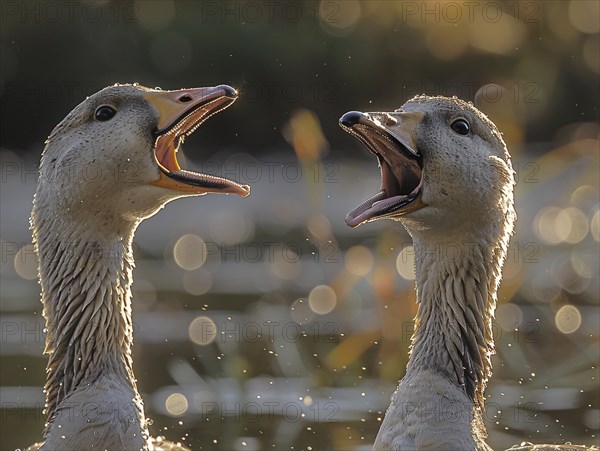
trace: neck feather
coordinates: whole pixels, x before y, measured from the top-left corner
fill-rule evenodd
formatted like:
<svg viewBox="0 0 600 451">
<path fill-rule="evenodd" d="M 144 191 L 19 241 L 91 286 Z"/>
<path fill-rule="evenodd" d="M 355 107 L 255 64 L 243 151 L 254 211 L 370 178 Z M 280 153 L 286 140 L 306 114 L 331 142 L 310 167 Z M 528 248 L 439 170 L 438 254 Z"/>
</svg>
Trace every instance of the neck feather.
<svg viewBox="0 0 600 451">
<path fill-rule="evenodd" d="M 496 304 L 496 294 L 507 249 L 509 234 L 496 229 L 485 233 L 471 234 L 475 239 L 445 236 L 437 241 L 428 237 L 413 236 L 416 256 L 416 275 L 418 310 L 407 373 L 427 369 L 437 372 L 465 391 L 477 411 L 483 412 L 485 387 L 491 372 L 491 356 L 495 350 L 492 332 L 492 320 Z"/>
<path fill-rule="evenodd" d="M 94 230 L 93 225 L 64 221 L 64 217 L 48 214 L 46 210 L 34 208 L 32 216 L 32 228 L 39 259 L 39 272 L 47 336 L 45 352 L 49 355 L 45 388 L 48 425 L 61 401 L 80 387 L 92 385 L 102 376 L 109 376 L 125 387 L 129 387 L 137 394 L 131 359 L 132 331 L 130 292 L 133 263 L 131 243 L 136 224 L 132 224 L 124 233 L 111 235 Z M 141 399 L 138 394 L 134 402 L 140 424 L 145 424 Z"/>
</svg>

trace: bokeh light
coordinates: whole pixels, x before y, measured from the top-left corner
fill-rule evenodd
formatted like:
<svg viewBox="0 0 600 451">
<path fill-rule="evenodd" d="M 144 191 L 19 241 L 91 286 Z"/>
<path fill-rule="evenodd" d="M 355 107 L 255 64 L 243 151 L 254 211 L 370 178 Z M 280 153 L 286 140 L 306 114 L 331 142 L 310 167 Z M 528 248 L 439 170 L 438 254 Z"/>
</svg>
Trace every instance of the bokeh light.
<svg viewBox="0 0 600 451">
<path fill-rule="evenodd" d="M 186 234 L 179 238 L 173 247 L 173 255 L 176 263 L 183 269 L 190 271 L 200 268 L 205 263 L 207 256 L 207 249 L 204 240 L 195 234 Z"/>
<path fill-rule="evenodd" d="M 415 280 L 415 254 L 414 249 L 412 245 L 408 245 L 403 248 L 399 253 L 396 260 L 396 270 L 400 276 L 407 280 Z"/>
<path fill-rule="evenodd" d="M 591 34 L 598 33 L 600 30 L 600 3 L 596 1 L 571 0 L 569 6 L 568 12 L 570 21 L 575 28 L 581 32 Z"/>
<path fill-rule="evenodd" d="M 565 305 L 559 309 L 555 316 L 555 322 L 556 326 L 562 333 L 566 334 L 570 334 L 576 331 L 580 327 L 581 323 L 581 315 L 579 311 L 575 306 L 571 305 Z"/>
<path fill-rule="evenodd" d="M 24 279 L 29 280 L 33 280 L 37 278 L 38 265 L 37 258 L 35 253 L 33 244 L 26 244 L 19 249 L 14 258 L 14 268 L 18 275 Z"/>
<path fill-rule="evenodd" d="M 564 210 L 560 210 L 554 219 L 554 233 L 559 242 L 566 241 L 572 232 L 572 223 L 571 216 Z"/>
<path fill-rule="evenodd" d="M 374 262 L 373 254 L 367 247 L 360 245 L 351 247 L 346 253 L 345 258 L 345 268 L 352 274 L 358 276 L 365 276 L 372 270 Z"/>
<path fill-rule="evenodd" d="M 315 238 L 319 240 L 326 240 L 332 236 L 332 229 L 331 224 L 329 220 L 325 215 L 320 214 L 316 214 L 310 216 L 307 221 L 307 228 L 311 235 Z"/>
<path fill-rule="evenodd" d="M 593 251 L 582 250 L 576 249 L 571 250 L 571 265 L 572 267 L 579 277 L 581 277 L 589 279 L 593 277 L 596 272 L 594 269 L 594 263 L 597 263 L 598 259 L 598 256 L 592 254 Z"/>
<path fill-rule="evenodd" d="M 335 308 L 337 301 L 337 297 L 333 289 L 327 285 L 318 285 L 311 290 L 308 300 L 310 308 L 316 313 L 320 315 L 324 315 L 331 312 Z"/>
<path fill-rule="evenodd" d="M 570 207 L 563 209 L 556 207 L 545 207 L 536 216 L 534 222 L 534 230 L 537 235 L 546 242 L 550 244 L 558 244 L 564 242 L 572 244 L 577 243 L 583 240 L 587 234 L 589 229 L 588 218 L 582 211 L 575 207 Z"/>
<path fill-rule="evenodd" d="M 209 291 L 212 285 L 212 273 L 202 268 L 192 271 L 188 271 L 183 274 L 183 286 L 186 292 L 195 296 L 199 296 Z"/>
<path fill-rule="evenodd" d="M 501 11 L 493 11 L 494 17 L 487 21 L 474 21 L 469 24 L 469 42 L 472 47 L 491 53 L 506 55 L 518 51 L 518 48 L 525 36 L 525 30 L 523 24 L 517 21 L 510 15 Z"/>
<path fill-rule="evenodd" d="M 217 334 L 217 325 L 212 319 L 206 316 L 199 316 L 192 321 L 189 326 L 188 331 L 189 337 L 193 343 L 203 346 L 210 344 L 215 338 Z"/>
<path fill-rule="evenodd" d="M 582 184 L 573 191 L 570 197 L 571 204 L 580 208 L 584 208 L 593 205 L 600 200 L 600 193 L 597 187 L 587 184 Z M 599 127 L 595 124 L 587 123 L 583 123 L 582 125 L 578 126 L 573 134 L 573 140 L 586 139 L 590 136 L 596 135 L 600 133 Z"/>
<path fill-rule="evenodd" d="M 570 207 L 561 211 L 556 218 L 556 224 L 569 224 L 569 226 L 563 226 L 568 232 L 564 238 L 565 242 L 572 244 L 578 243 L 584 239 L 587 234 L 589 229 L 588 218 L 582 211 L 575 207 Z"/>
<path fill-rule="evenodd" d="M 173 393 L 167 397 L 165 403 L 165 407 L 168 413 L 173 416 L 180 416 L 186 413 L 189 406 L 187 398 L 183 394 L 179 393 Z"/>
</svg>

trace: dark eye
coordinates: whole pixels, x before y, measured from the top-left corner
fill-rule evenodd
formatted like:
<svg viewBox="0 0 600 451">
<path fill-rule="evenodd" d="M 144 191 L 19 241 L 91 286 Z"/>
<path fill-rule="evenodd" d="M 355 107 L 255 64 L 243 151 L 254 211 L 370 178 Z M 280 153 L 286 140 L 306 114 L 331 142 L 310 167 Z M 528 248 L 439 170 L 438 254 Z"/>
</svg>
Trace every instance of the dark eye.
<svg viewBox="0 0 600 451">
<path fill-rule="evenodd" d="M 116 110 L 109 106 L 101 106 L 96 110 L 95 114 L 95 118 L 99 121 L 107 121 L 111 119 L 115 114 Z"/>
<path fill-rule="evenodd" d="M 467 135 L 469 132 L 470 126 L 469 128 L 469 123 L 464 119 L 456 119 L 451 125 L 452 129 L 457 133 L 461 135 Z"/>
</svg>

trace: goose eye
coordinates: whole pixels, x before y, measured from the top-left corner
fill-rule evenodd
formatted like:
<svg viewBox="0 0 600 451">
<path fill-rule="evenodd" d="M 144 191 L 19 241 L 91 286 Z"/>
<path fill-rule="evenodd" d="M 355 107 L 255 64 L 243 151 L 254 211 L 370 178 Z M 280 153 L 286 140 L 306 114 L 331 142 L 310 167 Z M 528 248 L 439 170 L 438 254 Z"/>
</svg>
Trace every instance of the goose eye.
<svg viewBox="0 0 600 451">
<path fill-rule="evenodd" d="M 467 135 L 469 132 L 469 124 L 466 120 L 462 119 L 458 119 L 452 123 L 451 126 L 453 130 L 457 133 L 461 135 Z"/>
<path fill-rule="evenodd" d="M 99 121 L 107 121 L 111 119 L 115 114 L 116 110 L 109 106 L 101 106 L 96 110 L 95 114 L 95 118 Z"/>
</svg>

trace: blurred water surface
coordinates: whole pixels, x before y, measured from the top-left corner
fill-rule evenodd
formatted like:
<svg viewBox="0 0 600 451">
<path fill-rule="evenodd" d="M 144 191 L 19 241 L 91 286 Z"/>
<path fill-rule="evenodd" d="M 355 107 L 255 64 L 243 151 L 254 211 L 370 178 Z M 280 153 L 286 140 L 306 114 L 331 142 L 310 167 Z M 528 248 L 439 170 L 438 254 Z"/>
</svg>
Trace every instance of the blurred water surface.
<svg viewBox="0 0 600 451">
<path fill-rule="evenodd" d="M 179 439 L 196 449 L 367 449 L 372 442 L 397 381 L 403 374 L 415 308 L 410 240 L 399 223 L 370 224 L 354 230 L 342 223 L 347 210 L 380 182 L 375 163 L 356 150 L 357 159 L 324 160 L 321 165 L 336 173 L 328 181 L 316 179 L 305 168 L 302 177 L 255 178 L 250 198 L 207 196 L 176 201 L 140 226 L 135 241 L 136 268 L 134 274 L 135 368 L 149 415 L 169 439 Z M 494 358 L 494 375 L 488 387 L 487 416 L 491 446 L 502 448 L 526 438 L 536 442 L 561 439 L 590 443 L 597 442 L 598 269 L 598 192 L 588 184 L 598 157 L 592 153 L 571 159 L 560 156 L 560 167 L 553 172 L 552 156 L 540 161 L 535 184 L 519 183 L 517 189 L 519 223 L 506 266 L 495 326 L 497 354 Z M 34 431 L 41 435 L 45 359 L 42 355 L 43 322 L 27 223 L 35 181 L 8 177 L 2 188 L 2 243 L 7 257 L 2 266 L 2 396 L 4 420 L 14 433 L 6 447 L 24 445 Z M 238 152 L 226 158 L 231 167 L 252 166 L 302 169 L 292 152 L 284 151 L 262 158 Z M 36 163 L 5 151 L 1 161 L 34 167 Z"/>
</svg>

